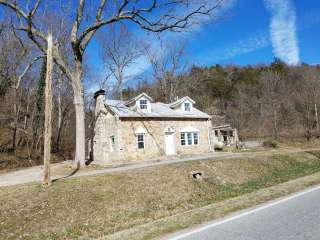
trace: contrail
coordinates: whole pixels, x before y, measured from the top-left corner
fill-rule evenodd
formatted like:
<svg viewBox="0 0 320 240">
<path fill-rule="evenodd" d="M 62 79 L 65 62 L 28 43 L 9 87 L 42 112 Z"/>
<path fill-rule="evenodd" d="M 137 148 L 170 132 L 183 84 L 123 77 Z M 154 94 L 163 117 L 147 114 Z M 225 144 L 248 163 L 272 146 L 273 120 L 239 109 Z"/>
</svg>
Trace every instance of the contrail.
<svg viewBox="0 0 320 240">
<path fill-rule="evenodd" d="M 265 4 L 271 15 L 271 19 L 269 31 L 270 31 L 272 45 L 275 56 L 283 60 L 288 64 L 292 65 L 296 65 L 300 63 L 299 50 L 297 37 L 296 32 L 296 13 L 293 4 L 291 0 L 265 0 Z"/>
</svg>

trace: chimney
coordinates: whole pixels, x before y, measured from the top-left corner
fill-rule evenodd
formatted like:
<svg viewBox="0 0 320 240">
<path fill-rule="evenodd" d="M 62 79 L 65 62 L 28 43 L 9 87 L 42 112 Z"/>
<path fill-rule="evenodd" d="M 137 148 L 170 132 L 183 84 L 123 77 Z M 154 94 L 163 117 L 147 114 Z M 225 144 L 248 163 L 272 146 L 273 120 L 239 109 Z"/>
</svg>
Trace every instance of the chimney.
<svg viewBox="0 0 320 240">
<path fill-rule="evenodd" d="M 96 117 L 99 112 L 104 106 L 105 95 L 106 95 L 104 90 L 101 89 L 96 92 L 95 92 L 94 96 L 95 102 L 95 116 L 96 114 Z"/>
</svg>

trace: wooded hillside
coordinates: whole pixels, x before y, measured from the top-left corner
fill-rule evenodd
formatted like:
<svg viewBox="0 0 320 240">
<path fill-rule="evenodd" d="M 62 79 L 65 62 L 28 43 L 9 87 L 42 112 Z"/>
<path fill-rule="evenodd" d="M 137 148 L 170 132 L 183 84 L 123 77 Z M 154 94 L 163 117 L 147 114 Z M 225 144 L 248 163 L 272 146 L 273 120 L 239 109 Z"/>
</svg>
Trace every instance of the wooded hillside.
<svg viewBox="0 0 320 240">
<path fill-rule="evenodd" d="M 269 65 L 245 66 L 237 66 L 233 65 L 227 66 L 216 65 L 209 67 L 201 67 L 193 66 L 189 72 L 181 75 L 171 76 L 167 78 L 168 86 L 162 89 L 161 82 L 157 81 L 153 83 L 141 83 L 136 89 L 130 88 L 125 89 L 124 95 L 128 97 L 133 96 L 142 91 L 147 92 L 158 101 L 166 101 L 168 95 L 170 91 L 170 84 L 175 78 L 178 83 L 175 91 L 176 95 L 181 97 L 187 95 L 191 97 L 196 101 L 197 107 L 209 113 L 214 115 L 213 120 L 214 124 L 230 123 L 237 127 L 242 138 L 248 138 L 271 137 L 277 139 L 282 137 L 287 138 L 303 137 L 309 140 L 313 137 L 319 137 L 319 124 L 317 114 L 320 103 L 320 67 L 303 64 L 300 66 L 288 66 L 277 58 Z"/>
</svg>

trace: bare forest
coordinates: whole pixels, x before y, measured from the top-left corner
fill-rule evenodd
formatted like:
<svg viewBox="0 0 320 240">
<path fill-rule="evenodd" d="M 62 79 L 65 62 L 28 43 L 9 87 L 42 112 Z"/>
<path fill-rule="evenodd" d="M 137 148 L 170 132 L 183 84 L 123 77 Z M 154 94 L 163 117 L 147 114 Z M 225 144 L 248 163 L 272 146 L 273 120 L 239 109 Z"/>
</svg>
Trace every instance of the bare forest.
<svg viewBox="0 0 320 240">
<path fill-rule="evenodd" d="M 320 75 L 320 67 L 303 64 L 296 66 L 290 66 L 278 59 L 267 65 L 242 66 L 230 65 L 196 66 L 189 62 L 183 41 L 162 40 L 160 33 L 168 31 L 181 32 L 198 23 L 200 17 L 212 17 L 223 5 L 225 1 L 198 1 L 192 4 L 187 1 L 153 1 L 145 6 L 124 0 L 121 4 L 104 1 L 97 5 L 81 0 L 76 4 L 67 1 L 66 4 L 41 1 L 12 1 L 0 0 L 2 15 L 0 26 L 0 169 L 4 169 L 43 164 L 45 108 L 45 94 L 47 67 L 47 35 L 51 32 L 53 37 L 52 100 L 52 111 L 51 163 L 74 158 L 75 166 L 84 166 L 88 154 L 86 150 L 88 141 L 92 136 L 95 121 L 93 111 L 93 92 L 88 90 L 94 85 L 107 91 L 107 97 L 125 100 L 142 92 L 150 94 L 156 101 L 171 102 L 180 96 L 189 96 L 196 100 L 198 108 L 212 115 L 214 125 L 229 123 L 237 128 L 242 139 L 255 138 L 271 138 L 275 139 L 302 138 L 309 140 L 319 137 Z M 101 48 L 99 55 L 105 72 L 101 74 L 103 78 L 98 79 L 88 63 L 90 52 L 86 54 L 87 47 L 94 38 Z M 158 37 L 157 49 L 151 43 L 132 34 L 133 26 Z M 130 70 L 136 66 L 138 60 L 143 61 L 149 66 L 148 74 L 138 78 L 130 74 Z M 61 12 L 49 11 L 54 7 L 62 8 Z M 186 10 L 176 12 L 181 6 Z"/>
<path fill-rule="evenodd" d="M 132 45 L 136 40 L 123 30 L 128 28 L 159 35 L 163 32 L 182 32 L 195 25 L 204 19 L 209 20 L 217 14 L 227 1 L 222 0 L 210 1 L 205 0 L 197 1 L 182 0 L 178 1 L 169 0 L 159 1 L 132 1 L 128 0 L 118 1 L 88 1 L 84 0 L 74 1 L 52 1 L 36 0 L 26 1 L 0 0 L 0 95 L 1 99 L 0 112 L 1 129 L 0 150 L 2 156 L 0 160 L 1 169 L 40 164 L 43 160 L 44 139 L 46 138 L 44 124 L 46 104 L 44 102 L 45 97 L 51 104 L 51 98 L 45 93 L 46 85 L 47 65 L 46 61 L 48 49 L 47 36 L 52 33 L 52 50 L 53 68 L 48 79 L 52 80 L 52 89 L 46 89 L 50 97 L 52 92 L 52 120 L 49 116 L 48 126 L 52 125 L 51 150 L 53 154 L 51 162 L 60 161 L 64 159 L 74 159 L 74 164 L 77 168 L 85 166 L 86 158 L 86 142 L 90 137 L 94 120 L 90 111 L 91 101 L 90 92 L 85 88 L 96 81 L 90 77 L 90 65 L 88 61 L 91 52 L 86 51 L 89 45 L 94 41 L 101 41 L 105 52 L 100 56 L 106 64 L 106 81 L 111 75 L 117 82 L 114 92 L 122 99 L 123 84 L 130 76 L 123 72 L 143 53 Z M 112 32 L 123 32 L 121 36 Z M 121 41 L 125 38 L 131 41 Z"/>
</svg>

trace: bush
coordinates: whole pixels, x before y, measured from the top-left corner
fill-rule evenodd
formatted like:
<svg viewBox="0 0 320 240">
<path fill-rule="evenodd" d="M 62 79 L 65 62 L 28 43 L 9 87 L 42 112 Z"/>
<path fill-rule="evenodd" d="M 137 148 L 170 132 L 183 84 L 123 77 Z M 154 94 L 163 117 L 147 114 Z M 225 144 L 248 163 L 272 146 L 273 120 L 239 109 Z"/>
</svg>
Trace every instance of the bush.
<svg viewBox="0 0 320 240">
<path fill-rule="evenodd" d="M 268 139 L 270 140 L 266 140 L 263 142 L 263 146 L 265 147 L 274 148 L 278 148 L 278 142 L 274 140 Z"/>
</svg>

